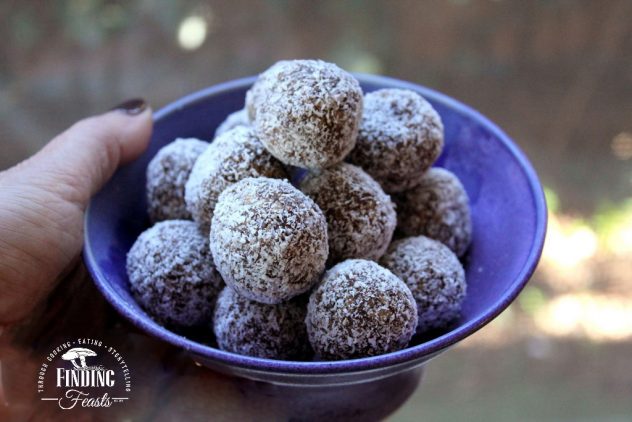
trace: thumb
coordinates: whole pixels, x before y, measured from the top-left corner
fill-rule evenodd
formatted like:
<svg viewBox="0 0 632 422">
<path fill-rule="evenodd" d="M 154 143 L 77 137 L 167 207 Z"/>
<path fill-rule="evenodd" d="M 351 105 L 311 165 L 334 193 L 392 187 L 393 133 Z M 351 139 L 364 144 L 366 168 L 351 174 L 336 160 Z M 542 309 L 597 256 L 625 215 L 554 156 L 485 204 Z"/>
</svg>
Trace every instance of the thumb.
<svg viewBox="0 0 632 422">
<path fill-rule="evenodd" d="M 31 158 L 0 174 L 0 324 L 22 319 L 51 291 L 60 274 L 69 268 L 81 251 L 83 240 L 83 214 L 90 198 L 111 176 L 119 165 L 134 159 L 146 149 L 152 130 L 151 110 L 140 100 L 130 101 L 107 113 L 80 121 L 53 140 Z"/>
<path fill-rule="evenodd" d="M 85 208 L 91 196 L 99 190 L 112 175 L 119 165 L 124 164 L 138 157 L 146 149 L 152 130 L 151 110 L 143 100 L 130 100 L 107 113 L 79 121 L 52 141 L 22 166 L 28 168 L 28 176 L 32 177 L 34 183 L 58 194 L 60 198 Z"/>
</svg>

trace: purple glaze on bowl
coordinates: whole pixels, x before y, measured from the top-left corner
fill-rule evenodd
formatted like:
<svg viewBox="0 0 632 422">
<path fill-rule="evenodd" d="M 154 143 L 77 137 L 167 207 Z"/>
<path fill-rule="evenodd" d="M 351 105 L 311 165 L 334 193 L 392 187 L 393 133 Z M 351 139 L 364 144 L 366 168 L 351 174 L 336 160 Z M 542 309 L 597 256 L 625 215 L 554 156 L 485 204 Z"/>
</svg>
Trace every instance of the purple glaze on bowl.
<svg viewBox="0 0 632 422">
<path fill-rule="evenodd" d="M 470 198 L 473 224 L 473 242 L 465 258 L 468 291 L 461 318 L 452 328 L 424 342 L 400 351 L 375 357 L 331 362 L 299 362 L 272 360 L 238 355 L 187 339 L 157 324 L 139 307 L 130 295 L 125 267 L 126 254 L 140 232 L 148 226 L 145 198 L 145 170 L 148 163 L 160 148 L 177 137 L 196 137 L 210 141 L 217 126 L 228 114 L 243 107 L 244 95 L 255 78 L 240 79 L 211 87 L 185 97 L 156 112 L 154 132 L 148 150 L 136 161 L 119 170 L 110 181 L 93 199 L 86 213 L 84 260 L 97 286 L 111 304 L 125 317 L 145 332 L 190 352 L 196 361 L 216 370 L 252 379 L 281 384 L 330 386 L 357 383 L 379 382 L 402 372 L 416 368 L 485 325 L 505 309 L 516 297 L 532 275 L 541 254 L 546 227 L 546 208 L 541 187 L 535 172 L 521 151 L 496 125 L 468 106 L 435 91 L 414 84 L 380 76 L 357 75 L 365 92 L 383 88 L 406 88 L 419 92 L 433 105 L 441 116 L 445 127 L 445 148 L 437 164 L 454 172 L 461 180 Z"/>
</svg>

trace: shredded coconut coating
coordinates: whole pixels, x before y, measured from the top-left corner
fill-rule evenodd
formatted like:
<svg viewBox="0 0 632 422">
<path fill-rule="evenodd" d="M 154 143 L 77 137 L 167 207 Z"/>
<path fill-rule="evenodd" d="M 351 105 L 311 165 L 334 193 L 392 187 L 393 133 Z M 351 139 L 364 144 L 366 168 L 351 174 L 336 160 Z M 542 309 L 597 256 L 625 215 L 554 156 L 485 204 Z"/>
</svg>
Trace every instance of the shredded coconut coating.
<svg viewBox="0 0 632 422">
<path fill-rule="evenodd" d="M 226 119 L 218 126 L 215 132 L 215 138 L 226 132 L 236 127 L 244 126 L 246 127 L 250 127 L 250 122 L 248 116 L 247 110 L 245 108 L 238 111 L 232 113 L 228 115 Z"/>
<path fill-rule="evenodd" d="M 255 101 L 258 97 L 259 87 L 264 84 L 261 81 L 266 77 L 266 73 L 261 73 L 258 78 L 250 89 L 246 92 L 245 99 L 245 108 L 248 120 L 251 125 L 255 120 L 256 114 Z"/>
<path fill-rule="evenodd" d="M 402 349 L 407 346 L 415 331 L 417 323 L 417 308 L 411 292 L 404 282 L 388 270 L 371 261 L 361 260 L 346 260 L 327 271 L 322 281 L 310 296 L 306 320 L 307 330 L 310 342 L 318 357 L 328 360 L 346 359 L 377 355 Z"/>
<path fill-rule="evenodd" d="M 221 194 L 213 216 L 210 235 L 211 252 L 218 270 L 228 285 L 246 298 L 264 303 L 274 304 L 287 300 L 308 290 L 316 283 L 324 268 L 328 253 L 327 224 L 324 216 L 316 204 L 287 181 L 267 178 L 247 178 L 229 187 Z"/>
<path fill-rule="evenodd" d="M 426 100 L 414 91 L 399 89 L 383 89 L 364 95 L 364 110 L 355 147 L 347 159 L 362 168 L 381 184 L 384 190 L 389 193 L 400 192 L 411 188 L 420 183 L 424 173 L 433 164 L 440 154 L 443 147 L 443 126 L 440 116 Z"/>
<path fill-rule="evenodd" d="M 192 138 L 184 139 L 180 138 L 160 149 L 148 165 L 146 172 L 146 188 L 148 213 L 151 221 L 155 222 L 172 219 L 191 219 L 191 215 L 186 206 L 184 197 L 185 193 L 185 186 L 194 163 L 209 145 L 207 142 Z"/>
<path fill-rule="evenodd" d="M 329 257 L 328 266 L 346 259 L 357 258 L 376 260 L 385 252 L 392 238 L 397 222 L 395 207 L 390 198 L 373 179 L 360 168 L 347 163 L 341 163 L 333 167 L 309 174 L 300 182 L 301 190 L 314 200 L 326 216 L 328 225 L 329 247 Z"/>
<path fill-rule="evenodd" d="M 246 100 L 250 117 L 262 142 L 273 155 L 286 164 L 312 169 L 328 167 L 342 161 L 354 147 L 362 112 L 362 91 L 358 82 L 354 77 L 333 64 L 317 60 L 279 61 L 261 75 L 247 96 Z"/>
<path fill-rule="evenodd" d="M 423 235 L 439 241 L 446 245 L 459 257 L 463 256 L 470 243 L 472 230 L 468 196 L 459 180 L 453 173 L 441 168 L 431 168 L 424 176 L 420 184 L 414 188 L 394 196 L 398 211 L 398 232 L 406 236 L 412 236 Z"/>
<path fill-rule="evenodd" d="M 168 220 L 157 224 L 143 232 L 137 239 L 127 255 L 127 270 L 131 292 L 139 304 L 159 323 L 176 328 L 194 327 L 207 324 L 211 321 L 215 299 L 224 284 L 213 264 L 207 238 L 200 233 L 194 222 L 182 220 Z"/>
<path fill-rule="evenodd" d="M 380 264 L 391 271 L 406 283 L 410 289 L 417 304 L 418 317 L 417 334 L 430 330 L 445 328 L 460 315 L 461 306 L 466 294 L 466 283 L 464 270 L 456 255 L 447 247 L 439 242 L 423 236 L 400 239 L 392 243 L 387 252 L 380 260 Z"/>
<path fill-rule="evenodd" d="M 274 359 L 306 359 L 311 353 L 305 325 L 306 307 L 305 301 L 294 300 L 273 305 L 261 303 L 247 299 L 239 295 L 232 289 L 227 287 L 219 295 L 215 308 L 213 325 L 216 338 L 220 349 L 244 355 Z"/>
<path fill-rule="evenodd" d="M 185 194 L 186 205 L 193 218 L 204 231 L 208 231 L 219 196 L 225 188 L 245 178 L 262 176 L 274 178 L 287 178 L 288 176 L 282 164 L 266 150 L 251 128 L 241 127 L 236 127 L 224 133 L 216 138 L 199 158 L 194 165 L 186 185 Z"/>
</svg>

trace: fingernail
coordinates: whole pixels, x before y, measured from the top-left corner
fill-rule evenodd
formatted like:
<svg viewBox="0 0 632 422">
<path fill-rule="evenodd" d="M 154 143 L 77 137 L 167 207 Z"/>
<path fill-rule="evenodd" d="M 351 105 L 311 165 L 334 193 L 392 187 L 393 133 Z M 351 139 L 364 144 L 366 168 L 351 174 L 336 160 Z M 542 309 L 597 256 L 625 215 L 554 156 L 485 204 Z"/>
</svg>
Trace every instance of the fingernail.
<svg viewBox="0 0 632 422">
<path fill-rule="evenodd" d="M 147 104 L 145 100 L 141 98 L 135 98 L 126 101 L 109 110 L 112 111 L 117 110 L 122 111 L 129 115 L 134 116 L 140 114 L 147 108 Z"/>
</svg>

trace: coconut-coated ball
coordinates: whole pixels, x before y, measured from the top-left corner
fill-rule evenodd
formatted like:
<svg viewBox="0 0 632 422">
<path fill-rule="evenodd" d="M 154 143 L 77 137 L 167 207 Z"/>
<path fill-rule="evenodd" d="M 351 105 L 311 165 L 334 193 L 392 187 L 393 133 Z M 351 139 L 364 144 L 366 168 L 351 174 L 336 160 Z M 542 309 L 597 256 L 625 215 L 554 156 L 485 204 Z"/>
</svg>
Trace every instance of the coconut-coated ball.
<svg viewBox="0 0 632 422">
<path fill-rule="evenodd" d="M 391 271 L 406 283 L 410 289 L 417 303 L 418 317 L 417 333 L 422 333 L 429 330 L 444 328 L 459 316 L 462 303 L 466 294 L 466 282 L 464 270 L 456 255 L 446 246 L 439 242 L 424 236 L 418 236 L 397 240 L 390 245 L 387 252 L 380 260 L 380 264 Z"/>
<path fill-rule="evenodd" d="M 210 144 L 206 142 L 193 138 L 184 139 L 180 138 L 161 148 L 148 165 L 146 172 L 146 188 L 148 213 L 152 222 L 174 219 L 191 219 L 191 215 L 185 205 L 185 185 L 196 160 Z"/>
<path fill-rule="evenodd" d="M 244 355 L 275 359 L 304 359 L 308 357 L 311 349 L 307 337 L 305 322 L 306 310 L 306 303 L 300 298 L 277 304 L 266 304 L 246 299 L 227 286 L 220 294 L 216 303 L 213 326 L 216 339 L 220 349 Z"/>
<path fill-rule="evenodd" d="M 246 298 L 264 303 L 274 304 L 287 300 L 308 290 L 316 283 L 324 268 L 328 253 L 327 224 L 324 215 L 315 203 L 285 180 L 265 178 L 247 178 L 230 186 L 221 194 L 213 216 L 210 235 L 211 251 L 218 270 L 228 285 Z"/>
<path fill-rule="evenodd" d="M 259 99 L 260 87 L 265 85 L 262 80 L 267 77 L 270 72 L 264 72 L 259 75 L 257 79 L 250 89 L 246 92 L 245 99 L 245 104 L 244 108 L 246 111 L 247 118 L 250 124 L 254 124 L 256 116 L 256 109 L 255 105 Z"/>
<path fill-rule="evenodd" d="M 135 242 L 127 255 L 127 269 L 131 293 L 144 310 L 160 323 L 177 328 L 193 327 L 207 324 L 211 321 L 215 299 L 224 284 L 215 268 L 211 256 L 207 237 L 201 234 L 194 222 L 182 220 L 169 220 L 156 224 L 142 233 Z"/>
<path fill-rule="evenodd" d="M 215 137 L 219 136 L 224 133 L 236 127 L 244 126 L 245 127 L 250 127 L 250 122 L 248 116 L 247 110 L 245 108 L 238 111 L 232 113 L 228 115 L 224 121 L 218 126 L 215 132 Z"/>
<path fill-rule="evenodd" d="M 257 177 L 262 176 L 274 178 L 287 178 L 288 176 L 281 162 L 274 158 L 264 147 L 251 128 L 243 127 L 235 127 L 217 137 L 198 159 L 193 167 L 185 188 L 185 198 L 187 207 L 193 218 L 204 230 L 208 230 L 219 195 L 225 188 L 238 181 L 248 177 Z"/>
<path fill-rule="evenodd" d="M 399 89 L 382 89 L 364 95 L 364 109 L 356 144 L 348 159 L 352 163 L 361 167 L 382 185 L 384 190 L 389 193 L 400 192 L 411 188 L 420 183 L 424 173 L 438 157 L 443 147 L 443 126 L 440 116 L 422 96 L 411 90 Z"/>
<path fill-rule="evenodd" d="M 398 209 L 398 232 L 405 236 L 412 236 L 423 235 L 439 241 L 446 245 L 459 257 L 463 256 L 471 241 L 472 229 L 468 195 L 457 177 L 449 171 L 441 168 L 432 168 L 426 172 L 419 185 L 409 190 L 393 196 Z"/>
<path fill-rule="evenodd" d="M 328 223 L 329 249 L 329 265 L 347 259 L 358 258 L 376 260 L 384 253 L 392 238 L 397 223 L 397 219 L 394 205 L 390 198 L 372 178 L 359 167 L 346 163 L 341 163 L 333 167 L 308 174 L 300 183 L 301 190 L 316 202 L 325 215 Z"/>
<path fill-rule="evenodd" d="M 346 359 L 373 356 L 398 350 L 407 346 L 415 331 L 417 323 L 417 308 L 411 292 L 404 282 L 391 272 L 372 261 L 362 260 L 348 260 L 338 264 L 326 272 L 323 279 L 310 296 L 306 320 L 308 336 L 313 349 L 318 357 L 328 360 Z"/>
<path fill-rule="evenodd" d="M 286 164 L 310 169 L 327 167 L 342 161 L 354 147 L 362 112 L 362 91 L 358 82 L 353 76 L 333 64 L 318 60 L 295 60 L 278 62 L 262 74 L 248 94 L 246 99 L 248 111 L 261 141 L 272 154 Z"/>
</svg>

